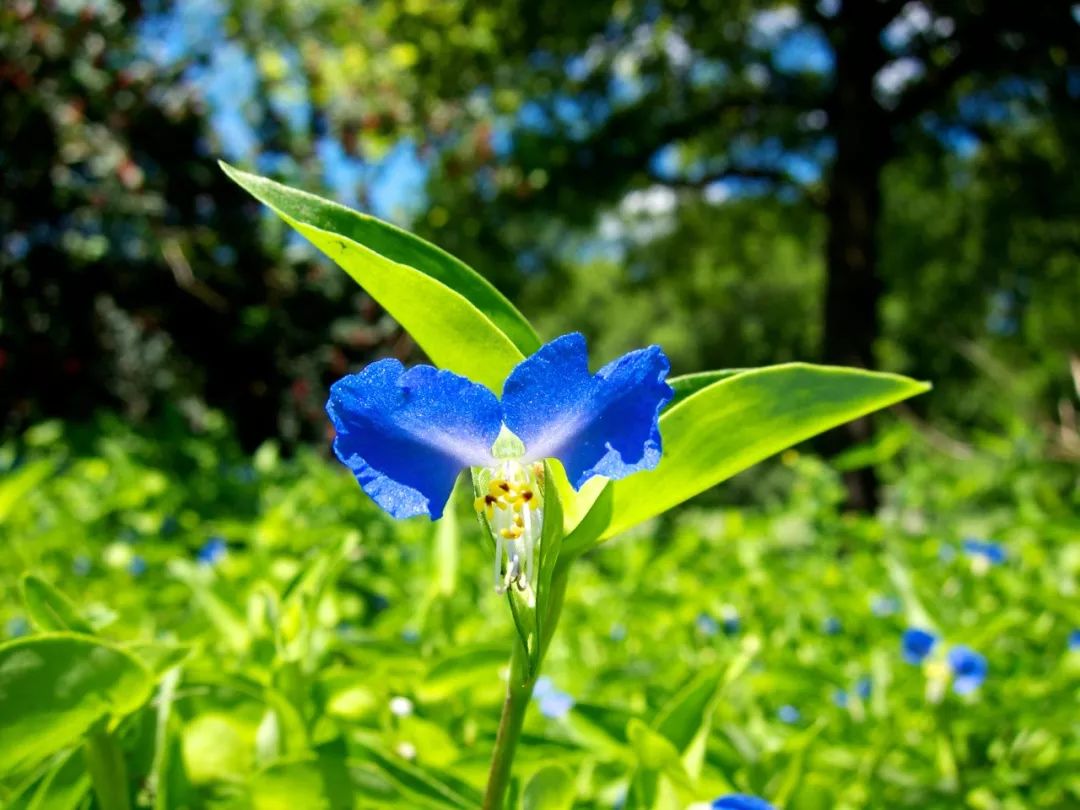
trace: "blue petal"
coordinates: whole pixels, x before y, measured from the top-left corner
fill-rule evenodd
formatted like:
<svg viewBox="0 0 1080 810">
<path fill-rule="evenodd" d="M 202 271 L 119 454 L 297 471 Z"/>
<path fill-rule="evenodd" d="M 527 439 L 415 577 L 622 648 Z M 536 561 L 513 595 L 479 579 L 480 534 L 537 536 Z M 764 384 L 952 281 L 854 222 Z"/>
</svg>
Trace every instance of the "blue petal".
<svg viewBox="0 0 1080 810">
<path fill-rule="evenodd" d="M 956 645 L 949 650 L 948 657 L 949 664 L 954 673 L 953 690 L 958 694 L 968 694 L 979 688 L 983 683 L 987 675 L 988 667 L 986 660 L 982 655 L 963 645 Z"/>
<path fill-rule="evenodd" d="M 423 365 L 406 370 L 398 360 L 388 359 L 371 364 L 358 374 L 346 376 L 332 386 L 326 409 L 338 433 L 333 445 L 338 458 L 351 469 L 365 492 L 393 517 L 400 519 L 426 513 L 433 519 L 440 518 L 459 472 L 466 467 L 492 464 L 491 448 L 500 431 L 500 404 L 488 389 L 454 373 Z"/>
<path fill-rule="evenodd" d="M 774 810 L 772 805 L 760 798 L 742 794 L 731 794 L 714 800 L 711 806 L 713 810 Z"/>
<path fill-rule="evenodd" d="M 962 541 L 962 547 L 965 553 L 970 556 L 983 557 L 989 562 L 993 564 L 1000 564 L 1006 561 L 1007 557 L 1007 552 L 1004 547 L 996 543 L 989 541 L 984 541 L 974 538 L 967 538 Z"/>
<path fill-rule="evenodd" d="M 920 664 L 930 654 L 938 639 L 934 633 L 918 628 L 910 628 L 904 631 L 902 639 L 902 654 L 904 661 L 910 664 Z"/>
<path fill-rule="evenodd" d="M 525 443 L 527 459 L 559 458 L 573 486 L 578 489 L 595 474 L 614 479 L 657 467 L 661 453 L 661 439 L 658 427 L 659 412 L 674 394 L 665 381 L 670 365 L 662 350 L 656 346 L 634 351 L 603 367 L 596 375 L 590 375 L 585 338 L 574 332 L 551 341 L 513 369 L 504 386 L 502 399 L 505 425 Z"/>
</svg>

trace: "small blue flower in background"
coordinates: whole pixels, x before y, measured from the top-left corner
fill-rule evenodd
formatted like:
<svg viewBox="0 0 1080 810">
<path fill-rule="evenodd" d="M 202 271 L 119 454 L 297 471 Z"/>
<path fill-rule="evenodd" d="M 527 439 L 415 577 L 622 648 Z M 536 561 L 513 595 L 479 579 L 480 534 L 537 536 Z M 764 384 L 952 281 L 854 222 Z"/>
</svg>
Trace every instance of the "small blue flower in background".
<svg viewBox="0 0 1080 810">
<path fill-rule="evenodd" d="M 219 536 L 211 536 L 203 545 L 197 553 L 197 559 L 200 564 L 212 566 L 221 561 L 227 555 L 227 545 L 224 539 Z"/>
<path fill-rule="evenodd" d="M 133 555 L 128 565 L 128 571 L 133 576 L 138 577 L 144 574 L 147 569 L 147 564 L 144 558 L 139 555 Z"/>
<path fill-rule="evenodd" d="M 719 626 L 713 617 L 706 613 L 700 613 L 695 622 L 695 626 L 698 632 L 703 635 L 709 637 L 715 636 L 719 630 Z"/>
<path fill-rule="evenodd" d="M 72 562 L 72 568 L 75 575 L 81 577 L 87 576 L 90 572 L 92 568 L 92 561 L 87 555 L 77 555 Z"/>
<path fill-rule="evenodd" d="M 400 519 L 426 514 L 433 520 L 441 517 L 457 477 L 464 468 L 481 468 L 489 491 L 476 500 L 478 513 L 486 515 L 497 541 L 495 575 L 497 589 L 504 590 L 513 583 L 527 591 L 533 575 L 533 550 L 542 530 L 542 462 L 552 457 L 561 461 L 575 490 L 595 475 L 617 480 L 639 471 L 656 468 L 661 456 L 658 414 L 674 393 L 666 381 L 670 362 L 659 347 L 653 346 L 629 353 L 590 374 L 585 337 L 574 332 L 555 339 L 515 366 L 504 383 L 501 400 L 485 387 L 452 372 L 421 365 L 407 370 L 395 359 L 380 360 L 333 384 L 326 410 L 336 430 L 334 453 L 354 474 L 362 489 L 391 516 Z M 506 574 L 502 575 L 503 548 L 507 553 Z M 495 456 L 496 440 L 503 446 Z"/>
<path fill-rule="evenodd" d="M 857 681 L 855 685 L 855 691 L 859 698 L 863 700 L 868 700 L 872 692 L 873 683 L 871 678 L 867 676 L 864 676 Z"/>
<path fill-rule="evenodd" d="M 620 642 L 626 639 L 627 630 L 624 624 L 619 623 L 615 623 L 610 627 L 609 636 L 613 641 Z"/>
<path fill-rule="evenodd" d="M 6 635 L 10 638 L 16 638 L 28 634 L 31 628 L 29 623 L 24 616 L 14 616 L 8 620 L 5 629 Z"/>
<path fill-rule="evenodd" d="M 980 654 L 963 645 L 955 645 L 948 652 L 948 662 L 953 674 L 953 688 L 954 692 L 961 695 L 970 694 L 979 688 L 985 680 L 988 670 L 987 660 Z"/>
<path fill-rule="evenodd" d="M 842 624 L 838 618 L 831 616 L 826 618 L 823 624 L 823 632 L 827 635 L 839 635 L 842 631 Z"/>
<path fill-rule="evenodd" d="M 889 596 L 876 596 L 871 603 L 871 609 L 874 615 L 880 617 L 884 617 L 893 615 L 899 611 L 901 606 L 900 602 L 897 598 Z"/>
<path fill-rule="evenodd" d="M 801 714 L 797 708 L 791 705 L 784 705 L 779 708 L 777 714 L 779 719 L 786 724 L 796 724 L 801 718 Z"/>
<path fill-rule="evenodd" d="M 921 664 L 930 655 L 938 640 L 937 634 L 918 628 L 909 628 L 903 632 L 901 645 L 904 662 L 915 665 Z"/>
<path fill-rule="evenodd" d="M 575 702 L 572 696 L 558 689 L 550 678 L 542 675 L 537 681 L 534 688 L 533 698 L 538 701 L 541 714 L 551 719 L 562 719 L 569 713 Z"/>
<path fill-rule="evenodd" d="M 868 677 L 864 676 L 856 682 L 852 691 L 861 700 L 865 701 L 870 697 L 872 690 L 872 680 Z M 833 694 L 833 701 L 836 706 L 840 708 L 847 708 L 850 702 L 850 695 L 848 691 L 837 688 Z"/>
<path fill-rule="evenodd" d="M 1080 629 L 1075 629 L 1069 634 L 1067 644 L 1069 651 L 1080 652 Z"/>
<path fill-rule="evenodd" d="M 992 566 L 1005 562 L 1007 558 L 1007 551 L 1000 545 L 993 542 L 979 540 L 975 538 L 965 538 L 962 542 L 961 546 L 964 553 L 970 560 L 973 571 L 978 574 L 984 573 Z"/>
<path fill-rule="evenodd" d="M 736 635 L 739 631 L 741 627 L 741 619 L 736 609 L 731 606 L 726 606 L 723 611 L 721 626 L 725 635 L 730 636 Z"/>
<path fill-rule="evenodd" d="M 732 794 L 715 799 L 711 805 L 712 810 L 774 810 L 772 805 L 760 798 L 743 794 Z"/>
</svg>

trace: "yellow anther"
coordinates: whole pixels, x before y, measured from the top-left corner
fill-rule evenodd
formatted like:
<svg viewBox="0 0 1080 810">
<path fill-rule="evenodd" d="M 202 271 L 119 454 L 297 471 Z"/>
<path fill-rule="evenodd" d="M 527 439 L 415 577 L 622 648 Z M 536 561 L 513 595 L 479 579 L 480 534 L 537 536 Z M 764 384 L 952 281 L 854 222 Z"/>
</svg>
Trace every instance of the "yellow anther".
<svg viewBox="0 0 1080 810">
<path fill-rule="evenodd" d="M 532 465 L 532 472 L 540 483 L 543 483 L 545 474 L 544 465 L 542 462 L 534 462 Z"/>
<path fill-rule="evenodd" d="M 523 527 L 523 516 L 519 513 L 515 513 L 513 520 L 514 525 Z"/>
<path fill-rule="evenodd" d="M 474 501 L 474 509 L 479 513 L 484 513 L 489 520 L 493 519 L 494 513 L 494 507 L 498 507 L 505 510 L 505 505 L 500 503 L 497 498 L 489 494 L 490 495 L 478 496 Z"/>
<path fill-rule="evenodd" d="M 511 527 L 502 529 L 499 531 L 503 538 L 510 539 L 516 539 L 522 536 L 524 530 L 521 526 L 513 525 Z"/>
<path fill-rule="evenodd" d="M 489 485 L 489 494 L 495 497 L 503 497 L 509 494 L 512 490 L 511 484 L 505 480 L 500 478 L 496 478 L 491 481 Z"/>
</svg>

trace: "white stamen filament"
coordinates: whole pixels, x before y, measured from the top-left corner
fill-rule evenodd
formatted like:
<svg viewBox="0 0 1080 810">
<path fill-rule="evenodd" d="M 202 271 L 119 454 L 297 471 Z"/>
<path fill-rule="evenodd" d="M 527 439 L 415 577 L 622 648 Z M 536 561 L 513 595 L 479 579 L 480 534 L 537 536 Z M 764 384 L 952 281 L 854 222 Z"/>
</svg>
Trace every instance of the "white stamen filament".
<svg viewBox="0 0 1080 810">
<path fill-rule="evenodd" d="M 493 565 L 493 581 L 496 592 L 501 594 L 514 587 L 524 595 L 530 605 L 535 601 L 536 548 L 542 536 L 543 517 L 542 502 L 542 481 L 537 469 L 530 465 L 526 466 L 514 460 L 504 460 L 497 466 L 483 470 L 476 476 L 480 493 L 475 502 L 478 513 L 486 514 L 488 523 L 495 536 L 495 559 Z"/>
</svg>

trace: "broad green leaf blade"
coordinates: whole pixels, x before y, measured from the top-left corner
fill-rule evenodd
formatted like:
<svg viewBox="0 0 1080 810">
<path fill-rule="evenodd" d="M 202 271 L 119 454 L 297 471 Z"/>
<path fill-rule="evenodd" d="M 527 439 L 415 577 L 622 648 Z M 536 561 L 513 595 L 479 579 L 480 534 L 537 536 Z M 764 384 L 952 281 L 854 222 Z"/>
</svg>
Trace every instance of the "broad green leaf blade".
<svg viewBox="0 0 1080 810">
<path fill-rule="evenodd" d="M 662 415 L 659 423 L 664 446 L 661 463 L 655 470 L 635 474 L 614 484 L 612 519 L 602 537 L 610 537 L 683 502 L 777 452 L 838 425 L 928 390 L 930 386 L 902 376 L 851 369 L 803 364 L 786 364 L 741 373 L 716 381 L 690 395 Z"/>
<path fill-rule="evenodd" d="M 488 281 L 446 252 L 394 226 L 327 200 L 221 164 L 224 171 L 238 184 L 270 208 L 344 269 L 408 331 L 435 364 L 486 385 L 498 394 L 511 368 L 541 345 L 531 325 Z"/>
<path fill-rule="evenodd" d="M 725 369 L 693 373 L 670 378 L 667 381 L 674 391 L 674 395 L 664 410 L 669 410 L 693 394 L 714 383 L 753 369 Z"/>
<path fill-rule="evenodd" d="M 93 628 L 80 616 L 76 607 L 66 596 L 42 579 L 34 575 L 26 575 L 22 581 L 24 600 L 27 611 L 34 625 L 42 632 L 56 631 L 60 632 L 69 631 L 93 636 Z"/>
<path fill-rule="evenodd" d="M 74 634 L 53 634 L 18 639 L 0 646 L 0 774 L 14 771 L 74 743 L 98 720 L 108 716 L 119 717 L 134 711 L 149 697 L 153 685 L 150 673 L 140 662 L 124 651 L 93 638 Z"/>
<path fill-rule="evenodd" d="M 575 793 L 571 774 L 562 767 L 551 765 L 542 768 L 531 777 L 524 790 L 522 800 L 522 810 L 568 810 L 572 807 Z"/>
</svg>

